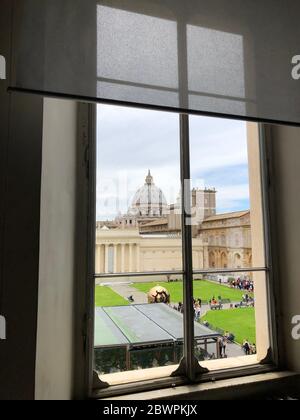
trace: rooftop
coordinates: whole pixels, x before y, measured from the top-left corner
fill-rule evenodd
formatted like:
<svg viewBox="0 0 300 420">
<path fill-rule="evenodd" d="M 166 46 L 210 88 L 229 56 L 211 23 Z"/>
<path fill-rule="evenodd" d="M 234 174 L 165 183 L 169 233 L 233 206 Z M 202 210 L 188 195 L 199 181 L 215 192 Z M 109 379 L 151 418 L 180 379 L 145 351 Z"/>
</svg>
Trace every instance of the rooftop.
<svg viewBox="0 0 300 420">
<path fill-rule="evenodd" d="M 160 218 L 160 219 L 149 222 L 142 224 L 141 223 L 141 228 L 155 226 L 163 225 L 167 225 L 168 224 L 168 220 L 164 218 Z"/>
<path fill-rule="evenodd" d="M 175 310 L 164 304 L 144 304 L 137 305 L 114 307 L 100 307 L 96 308 L 95 317 L 95 347 L 132 346 L 148 345 L 152 344 L 182 342 L 183 340 L 183 315 Z M 199 323 L 195 323 L 195 339 L 217 338 L 220 334 L 207 328 Z"/>
<path fill-rule="evenodd" d="M 227 213 L 220 214 L 213 216 L 211 216 L 207 218 L 203 221 L 203 223 L 212 221 L 221 220 L 227 219 L 238 218 L 242 217 L 250 213 L 250 210 L 244 210 L 246 211 L 242 211 Z"/>
</svg>

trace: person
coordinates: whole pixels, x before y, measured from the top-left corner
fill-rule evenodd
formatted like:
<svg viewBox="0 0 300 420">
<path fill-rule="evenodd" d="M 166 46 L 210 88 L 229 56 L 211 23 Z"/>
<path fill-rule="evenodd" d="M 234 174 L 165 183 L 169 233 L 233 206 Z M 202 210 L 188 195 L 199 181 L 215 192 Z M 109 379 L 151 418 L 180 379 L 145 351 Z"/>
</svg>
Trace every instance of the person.
<svg viewBox="0 0 300 420">
<path fill-rule="evenodd" d="M 223 337 L 218 337 L 218 342 L 219 352 L 220 358 L 222 358 L 223 350 Z"/>
<path fill-rule="evenodd" d="M 222 345 L 223 357 L 225 358 L 227 357 L 226 352 L 227 344 L 228 340 L 226 336 L 226 335 L 222 337 Z"/>
<path fill-rule="evenodd" d="M 195 307 L 194 311 L 195 309 L 195 321 L 199 321 L 201 314 L 201 308 L 199 304 L 200 303 L 196 303 Z"/>
<path fill-rule="evenodd" d="M 132 295 L 128 297 L 128 301 L 130 302 L 134 302 L 134 299 Z"/>
<path fill-rule="evenodd" d="M 243 349 L 245 353 L 247 356 L 250 355 L 250 345 L 248 340 L 246 340 L 248 339 L 244 340 L 243 345 Z"/>
</svg>

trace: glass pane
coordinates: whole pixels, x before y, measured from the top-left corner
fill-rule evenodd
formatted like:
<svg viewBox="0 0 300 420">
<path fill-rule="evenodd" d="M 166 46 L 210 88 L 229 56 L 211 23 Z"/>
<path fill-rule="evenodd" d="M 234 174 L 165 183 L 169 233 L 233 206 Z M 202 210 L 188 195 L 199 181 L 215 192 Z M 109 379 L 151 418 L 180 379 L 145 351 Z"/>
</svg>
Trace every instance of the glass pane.
<svg viewBox="0 0 300 420">
<path fill-rule="evenodd" d="M 182 266 L 181 235 L 180 215 L 178 211 L 180 187 L 179 129 L 178 115 L 152 111 L 101 105 L 98 109 L 97 130 L 97 221 L 96 244 L 96 272 L 100 274 L 143 272 L 180 271 Z"/>
<path fill-rule="evenodd" d="M 97 199 L 96 242 L 96 279 L 95 366 L 100 375 L 114 375 L 105 380 L 112 383 L 125 380 L 115 378 L 122 372 L 151 369 L 157 367 L 170 368 L 165 376 L 169 376 L 182 355 L 183 331 L 183 315 L 180 311 L 183 293 L 182 280 L 182 247 L 179 205 L 180 182 L 179 131 L 178 115 L 130 108 L 100 105 L 98 108 L 97 127 Z M 140 373 L 131 380 L 144 380 L 146 376 Z M 113 358 L 109 359 L 109 349 Z"/>
<path fill-rule="evenodd" d="M 259 252 L 259 256 L 254 264 L 259 267 L 265 267 L 264 257 L 259 158 L 258 136 L 254 136 L 245 122 L 192 116 L 190 120 L 191 155 L 192 198 L 192 214 L 190 220 L 193 232 L 193 250 L 194 270 L 211 269 L 240 269 L 253 267 L 253 252 Z M 240 276 L 246 279 L 248 274 L 246 269 Z"/>
<path fill-rule="evenodd" d="M 160 276 L 147 278 L 142 276 L 134 282 L 129 282 L 126 277 L 117 278 L 114 282 L 101 283 L 101 280 L 97 280 L 95 306 L 94 362 L 95 368 L 103 380 L 111 384 L 145 380 L 149 375 L 157 377 L 168 376 L 173 372 L 183 355 L 183 285 L 180 279 L 168 281 Z M 153 368 L 164 367 L 164 371 L 153 372 Z M 135 374 L 136 370 L 140 371 Z"/>
<path fill-rule="evenodd" d="M 239 273 L 234 273 L 226 281 L 218 282 L 207 276 L 203 279 L 194 280 L 194 292 L 195 328 L 196 356 L 199 361 L 214 361 L 218 359 L 228 359 L 245 356 L 255 356 L 249 361 L 254 363 L 261 360 L 266 356 L 270 343 L 269 339 L 268 316 L 266 301 L 266 277 L 264 272 L 257 272 L 249 275 L 248 281 L 242 281 Z M 220 278 L 224 279 L 226 277 L 221 275 Z M 210 369 L 214 368 L 213 363 Z"/>
</svg>

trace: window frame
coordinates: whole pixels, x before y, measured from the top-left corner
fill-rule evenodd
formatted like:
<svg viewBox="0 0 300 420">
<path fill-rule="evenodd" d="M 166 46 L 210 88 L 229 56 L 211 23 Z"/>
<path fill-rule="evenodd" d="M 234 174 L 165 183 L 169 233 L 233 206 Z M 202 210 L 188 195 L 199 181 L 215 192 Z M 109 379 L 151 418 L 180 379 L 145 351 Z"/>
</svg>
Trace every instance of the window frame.
<svg viewBox="0 0 300 420">
<path fill-rule="evenodd" d="M 96 216 L 96 182 L 97 164 L 96 160 L 97 142 L 97 104 L 88 104 L 89 143 L 88 152 L 89 194 L 88 225 L 88 270 L 85 335 L 86 359 L 86 376 L 87 394 L 89 398 L 104 398 L 125 395 L 131 393 L 165 388 L 174 385 L 181 385 L 206 382 L 215 379 L 226 379 L 268 372 L 277 369 L 279 365 L 278 342 L 276 323 L 276 297 L 277 285 L 274 273 L 274 266 L 275 258 L 272 243 L 271 226 L 274 222 L 269 203 L 272 196 L 270 177 L 270 161 L 271 151 L 266 135 L 267 125 L 257 122 L 259 134 L 260 172 L 261 188 L 262 194 L 261 199 L 263 215 L 263 235 L 265 255 L 265 267 L 255 267 L 247 268 L 247 272 L 264 272 L 266 277 L 268 316 L 270 335 L 270 348 L 265 360 L 253 365 L 207 372 L 201 369 L 201 364 L 196 360 L 194 352 L 194 315 L 192 311 L 192 305 L 187 303 L 192 301 L 193 293 L 193 283 L 186 280 L 196 274 L 220 274 L 244 272 L 246 268 L 215 268 L 203 270 L 193 270 L 192 255 L 192 228 L 185 223 L 189 207 L 191 193 L 190 184 L 190 156 L 189 115 L 177 112 L 180 126 L 180 154 L 181 180 L 183 192 L 182 209 L 182 255 L 183 263 L 182 270 L 157 272 L 122 273 L 104 274 L 95 272 Z M 124 385 L 115 385 L 111 386 L 101 381 L 93 369 L 94 351 L 94 310 L 95 280 L 116 277 L 121 278 L 143 276 L 164 275 L 175 274 L 183 276 L 184 304 L 189 310 L 184 312 L 184 357 L 175 373 L 175 376 L 165 377 L 161 379 L 128 383 Z M 148 108 L 136 105 L 135 108 Z M 207 117 L 207 112 L 202 114 Z"/>
</svg>

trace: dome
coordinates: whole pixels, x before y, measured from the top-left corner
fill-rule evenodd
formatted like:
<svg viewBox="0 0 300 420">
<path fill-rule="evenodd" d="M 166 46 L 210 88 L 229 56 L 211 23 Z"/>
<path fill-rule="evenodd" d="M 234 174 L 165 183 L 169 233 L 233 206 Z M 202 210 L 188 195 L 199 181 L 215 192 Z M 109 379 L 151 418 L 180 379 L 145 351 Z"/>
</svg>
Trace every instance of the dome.
<svg viewBox="0 0 300 420">
<path fill-rule="evenodd" d="M 136 216 L 149 217 L 159 217 L 164 215 L 167 211 L 168 207 L 167 202 L 163 193 L 162 190 L 155 185 L 150 170 L 145 180 L 145 184 L 137 191 L 133 199 L 131 208 L 128 213 Z"/>
</svg>

